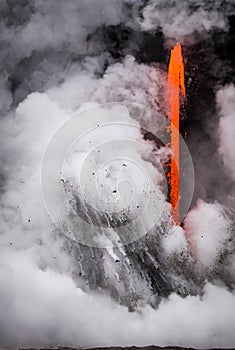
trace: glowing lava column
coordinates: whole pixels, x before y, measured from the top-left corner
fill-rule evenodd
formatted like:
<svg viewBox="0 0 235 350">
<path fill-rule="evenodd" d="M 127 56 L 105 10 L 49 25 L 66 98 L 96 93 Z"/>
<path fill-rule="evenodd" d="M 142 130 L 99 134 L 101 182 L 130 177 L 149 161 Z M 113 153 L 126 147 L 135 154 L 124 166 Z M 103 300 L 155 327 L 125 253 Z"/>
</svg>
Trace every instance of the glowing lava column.
<svg viewBox="0 0 235 350">
<path fill-rule="evenodd" d="M 177 225 L 179 223 L 180 213 L 179 203 L 180 195 L 180 153 L 179 136 L 180 104 L 180 97 L 182 94 L 185 98 L 184 71 L 184 66 L 182 54 L 181 46 L 178 42 L 171 51 L 170 61 L 168 71 L 168 79 L 169 99 L 170 113 L 171 129 L 171 148 L 172 156 L 170 164 L 169 182 L 170 192 L 170 201 L 172 205 L 172 216 Z"/>
</svg>

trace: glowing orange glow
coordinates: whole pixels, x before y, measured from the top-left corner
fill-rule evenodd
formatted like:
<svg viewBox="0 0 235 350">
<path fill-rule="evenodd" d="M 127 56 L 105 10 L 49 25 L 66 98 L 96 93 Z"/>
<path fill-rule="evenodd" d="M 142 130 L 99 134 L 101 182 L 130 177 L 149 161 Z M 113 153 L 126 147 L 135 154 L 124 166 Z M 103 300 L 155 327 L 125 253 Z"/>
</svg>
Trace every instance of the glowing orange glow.
<svg viewBox="0 0 235 350">
<path fill-rule="evenodd" d="M 179 215 L 180 183 L 180 178 L 179 174 L 180 164 L 179 137 L 179 130 L 180 108 L 180 95 L 183 95 L 185 98 L 184 70 L 184 66 L 182 54 L 181 46 L 178 42 L 171 51 L 170 61 L 168 71 L 168 78 L 169 100 L 170 112 L 171 128 L 171 149 L 173 156 L 170 163 L 169 185 L 170 187 L 170 202 L 171 202 L 173 211 L 172 214 L 174 220 L 178 225 L 180 213 Z"/>
</svg>

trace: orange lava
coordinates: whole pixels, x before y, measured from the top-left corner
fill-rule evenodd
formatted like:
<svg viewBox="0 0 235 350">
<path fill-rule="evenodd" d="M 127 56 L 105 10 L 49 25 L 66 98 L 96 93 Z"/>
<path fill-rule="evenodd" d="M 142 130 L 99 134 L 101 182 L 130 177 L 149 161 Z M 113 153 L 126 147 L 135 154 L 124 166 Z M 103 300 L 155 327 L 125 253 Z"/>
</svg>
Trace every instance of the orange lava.
<svg viewBox="0 0 235 350">
<path fill-rule="evenodd" d="M 170 115 L 171 127 L 171 137 L 171 149 L 173 156 L 171 159 L 170 166 L 169 182 L 170 190 L 170 201 L 172 205 L 172 216 L 174 220 L 177 224 L 179 223 L 180 213 L 179 203 L 180 195 L 180 177 L 179 173 L 180 169 L 180 161 L 179 138 L 179 130 L 180 108 L 180 97 L 181 95 L 185 97 L 184 70 L 184 66 L 182 54 L 181 46 L 178 42 L 171 51 L 170 61 L 168 71 L 168 81 L 169 97 Z"/>
</svg>

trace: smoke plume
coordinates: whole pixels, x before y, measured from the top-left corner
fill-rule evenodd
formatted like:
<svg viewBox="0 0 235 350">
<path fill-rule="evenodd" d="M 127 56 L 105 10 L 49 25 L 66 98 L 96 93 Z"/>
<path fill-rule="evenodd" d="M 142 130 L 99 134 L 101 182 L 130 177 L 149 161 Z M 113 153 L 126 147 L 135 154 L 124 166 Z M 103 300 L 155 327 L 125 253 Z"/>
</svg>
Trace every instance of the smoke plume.
<svg viewBox="0 0 235 350">
<path fill-rule="evenodd" d="M 49 0 L 3 0 L 0 4 L 1 20 L 0 29 L 0 111 L 0 149 L 0 212 L 1 224 L 0 247 L 0 346 L 37 346 L 60 345 L 80 347 L 121 345 L 173 345 L 205 348 L 235 346 L 234 324 L 235 242 L 234 238 L 235 168 L 234 138 L 235 134 L 235 83 L 233 70 L 234 8 L 233 1 L 200 1 L 90 0 Z M 140 227 L 132 231 L 138 236 L 126 246 L 116 245 L 103 249 L 83 245 L 63 234 L 49 217 L 42 198 L 40 174 L 43 156 L 56 131 L 78 114 L 92 107 L 110 103 L 120 103 L 144 105 L 144 113 L 129 113 L 118 108 L 115 113 L 127 123 L 134 123 L 138 128 L 129 134 L 143 147 L 148 146 L 147 152 L 125 150 L 127 159 L 137 162 L 153 181 L 157 194 L 165 208 L 163 219 L 157 227 L 138 235 Z M 166 148 L 155 135 L 160 135 L 164 127 L 161 117 L 166 114 L 167 93 L 166 88 L 169 47 L 178 40 L 182 43 L 185 62 L 187 101 L 185 108 L 186 119 L 181 122 L 195 167 L 195 190 L 190 209 L 181 227 L 168 227 L 170 208 L 164 188 L 164 172 L 158 164 L 166 165 L 169 155 Z M 92 145 L 84 143 L 82 149 L 76 148 L 66 178 L 60 178 L 69 191 L 75 183 L 69 181 L 77 176 L 83 158 L 90 152 Z M 136 173 L 123 162 L 113 169 L 116 177 L 137 183 L 135 211 L 148 201 L 142 196 L 140 205 L 141 182 L 136 181 Z M 113 139 L 128 137 L 121 127 L 93 137 L 90 141 L 98 144 L 108 136 Z M 81 127 L 99 128 L 99 122 L 110 122 L 111 113 L 106 111 L 105 117 L 92 116 L 92 122 L 85 120 L 80 122 Z M 113 237 L 117 240 L 117 222 L 111 225 Z M 143 224 L 148 224 L 148 213 L 141 210 Z M 70 194 L 77 210 L 79 206 L 73 189 Z M 114 198 L 118 189 L 112 188 L 108 198 Z M 106 158 L 98 155 L 92 159 L 98 163 Z M 130 220 L 129 212 L 121 220 Z M 108 146 L 111 153 L 118 148 Z"/>
</svg>

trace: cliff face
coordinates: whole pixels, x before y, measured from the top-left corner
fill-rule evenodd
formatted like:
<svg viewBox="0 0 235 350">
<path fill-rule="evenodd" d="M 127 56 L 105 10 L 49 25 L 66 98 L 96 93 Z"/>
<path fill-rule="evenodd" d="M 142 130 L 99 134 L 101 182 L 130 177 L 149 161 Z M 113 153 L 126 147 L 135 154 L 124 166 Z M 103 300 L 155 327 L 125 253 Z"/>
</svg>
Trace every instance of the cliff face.
<svg viewBox="0 0 235 350">
<path fill-rule="evenodd" d="M 168 256 L 164 252 L 162 242 L 164 235 L 164 226 L 155 229 L 137 241 L 128 245 L 102 249 L 98 248 L 90 247 L 69 241 L 67 243 L 67 248 L 73 257 L 75 266 L 77 266 L 77 270 L 75 274 L 75 279 L 78 278 L 83 281 L 85 291 L 87 287 L 93 290 L 104 292 L 112 297 L 121 304 L 128 306 L 130 310 L 134 309 L 137 304 L 148 303 L 154 307 L 157 306 L 162 297 L 167 297 L 172 291 L 182 296 L 186 296 L 190 294 L 196 294 L 202 285 L 203 277 L 197 276 L 194 270 L 193 258 L 187 250 L 180 255 Z"/>
</svg>

